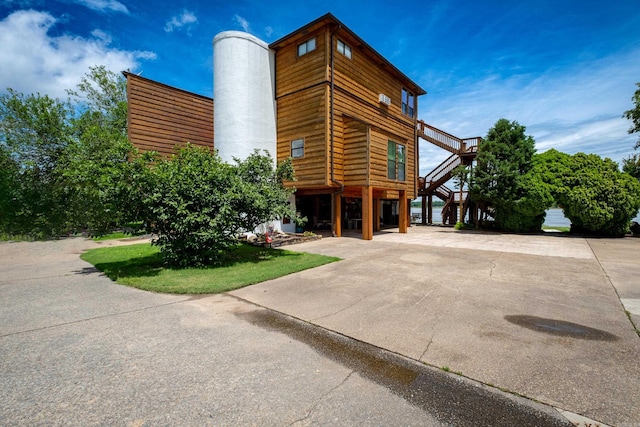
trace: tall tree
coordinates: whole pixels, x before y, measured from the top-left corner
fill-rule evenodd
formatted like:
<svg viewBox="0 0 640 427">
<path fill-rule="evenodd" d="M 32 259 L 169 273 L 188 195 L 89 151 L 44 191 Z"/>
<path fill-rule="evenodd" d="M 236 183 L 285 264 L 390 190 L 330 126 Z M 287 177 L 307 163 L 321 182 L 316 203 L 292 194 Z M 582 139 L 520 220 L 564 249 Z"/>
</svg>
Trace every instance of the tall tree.
<svg viewBox="0 0 640 427">
<path fill-rule="evenodd" d="M 103 66 L 91 67 L 76 89 L 67 91 L 76 102 L 77 114 L 73 121 L 74 143 L 70 145 L 66 153 L 64 168 L 64 174 L 72 189 L 69 204 L 70 214 L 76 226 L 87 226 L 92 233 L 100 234 L 133 221 L 144 219 L 144 210 L 141 193 L 147 172 L 146 163 L 153 159 L 152 154 L 140 155 L 127 137 L 127 106 L 126 79 L 121 75 L 108 70 Z"/>
<path fill-rule="evenodd" d="M 72 109 L 70 103 L 39 94 L 25 95 L 8 89 L 6 94 L 0 95 L 0 144 L 17 167 L 15 187 L 12 192 L 14 206 L 12 224 L 16 233 L 28 233 L 38 237 L 42 237 L 63 232 L 66 228 L 64 185 L 58 165 L 71 141 L 71 119 Z"/>
<path fill-rule="evenodd" d="M 500 119 L 488 132 L 479 149 L 476 166 L 473 170 L 470 182 L 470 194 L 474 201 L 487 203 L 493 206 L 495 213 L 495 221 L 498 228 L 510 231 L 529 231 L 539 229 L 544 219 L 544 206 L 538 209 L 528 206 L 524 209 L 518 210 L 518 204 L 525 206 L 529 182 L 526 186 L 523 181 L 532 167 L 532 159 L 535 152 L 535 143 L 533 138 L 525 134 L 526 128 L 515 121 Z"/>
<path fill-rule="evenodd" d="M 62 101 L 38 94 L 25 96 L 10 89 L 0 99 L 0 160 L 10 168 L 2 172 L 0 196 L 5 201 L 10 198 L 10 209 L 1 209 L 0 224 L 11 224 L 12 234 L 29 234 L 35 237 L 46 237 L 58 235 L 71 229 L 86 228 L 95 233 L 102 233 L 113 227 L 144 217 L 141 193 L 148 169 L 147 165 L 151 155 L 140 156 L 127 138 L 127 105 L 126 82 L 123 76 L 109 71 L 103 66 L 91 67 L 76 89 L 68 91 L 73 101 Z M 17 166 L 11 173 L 10 165 Z"/>
<path fill-rule="evenodd" d="M 629 134 L 640 133 L 640 82 L 636 83 L 638 88 L 632 97 L 632 101 L 635 106 L 631 109 L 626 111 L 622 116 L 632 121 L 632 125 L 628 131 Z M 636 142 L 635 149 L 640 148 L 640 139 Z"/>
</svg>

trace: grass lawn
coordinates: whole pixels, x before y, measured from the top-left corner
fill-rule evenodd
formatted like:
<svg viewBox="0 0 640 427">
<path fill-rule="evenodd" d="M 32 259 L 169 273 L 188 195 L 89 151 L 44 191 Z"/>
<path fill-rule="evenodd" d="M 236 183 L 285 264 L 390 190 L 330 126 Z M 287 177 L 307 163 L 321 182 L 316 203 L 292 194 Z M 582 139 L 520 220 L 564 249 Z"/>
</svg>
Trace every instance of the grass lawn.
<svg viewBox="0 0 640 427">
<path fill-rule="evenodd" d="M 570 231 L 570 227 L 560 226 L 542 226 L 542 230 L 556 230 L 560 232 L 567 233 Z"/>
<path fill-rule="evenodd" d="M 209 294 L 225 292 L 340 260 L 339 258 L 320 255 L 257 247 L 243 244 L 230 254 L 229 261 L 220 266 L 203 268 L 172 268 L 164 266 L 158 247 L 147 244 L 132 245 L 93 249 L 82 254 L 81 258 L 90 263 L 117 283 L 155 292 L 182 294 Z"/>
</svg>

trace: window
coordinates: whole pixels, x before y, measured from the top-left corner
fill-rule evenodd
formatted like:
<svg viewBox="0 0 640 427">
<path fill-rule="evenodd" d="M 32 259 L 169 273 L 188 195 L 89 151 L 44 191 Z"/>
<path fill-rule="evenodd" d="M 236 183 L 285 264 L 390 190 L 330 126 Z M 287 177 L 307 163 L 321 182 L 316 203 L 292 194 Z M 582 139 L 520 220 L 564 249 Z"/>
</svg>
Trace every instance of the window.
<svg viewBox="0 0 640 427">
<path fill-rule="evenodd" d="M 396 144 L 392 141 L 388 140 L 388 179 L 396 179 Z"/>
<path fill-rule="evenodd" d="M 401 181 L 405 181 L 405 146 L 403 145 L 397 145 L 397 179 Z"/>
<path fill-rule="evenodd" d="M 407 90 L 403 88 L 402 91 L 402 113 L 410 117 L 414 117 L 414 113 L 415 97 L 412 93 Z"/>
<path fill-rule="evenodd" d="M 406 147 L 389 140 L 388 143 L 388 179 L 403 181 L 406 181 Z"/>
<path fill-rule="evenodd" d="M 309 40 L 305 42 L 298 45 L 298 56 L 302 56 L 316 49 L 316 39 L 314 38 Z"/>
<path fill-rule="evenodd" d="M 352 58 L 352 54 L 351 47 L 347 45 L 342 41 L 338 39 L 337 42 L 337 51 L 345 56 L 350 59 Z"/>
<path fill-rule="evenodd" d="M 304 157 L 304 139 L 297 139 L 292 141 L 291 142 L 291 157 L 294 158 L 300 158 Z"/>
</svg>

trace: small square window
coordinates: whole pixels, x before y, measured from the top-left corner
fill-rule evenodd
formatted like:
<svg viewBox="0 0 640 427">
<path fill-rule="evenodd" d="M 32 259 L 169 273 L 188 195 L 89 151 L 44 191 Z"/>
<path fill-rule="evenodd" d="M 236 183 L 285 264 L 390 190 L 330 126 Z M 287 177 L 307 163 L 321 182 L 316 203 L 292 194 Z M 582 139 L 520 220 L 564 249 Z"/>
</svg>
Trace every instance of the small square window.
<svg viewBox="0 0 640 427">
<path fill-rule="evenodd" d="M 314 38 L 309 40 L 308 40 L 298 45 L 298 56 L 302 56 L 316 49 L 316 39 Z"/>
<path fill-rule="evenodd" d="M 352 52 L 351 47 L 347 45 L 342 41 L 338 39 L 337 44 L 337 51 L 345 56 L 350 59 L 352 58 Z"/>
<path fill-rule="evenodd" d="M 292 141 L 291 142 L 291 157 L 294 158 L 300 158 L 304 157 L 304 139 L 297 139 Z"/>
</svg>

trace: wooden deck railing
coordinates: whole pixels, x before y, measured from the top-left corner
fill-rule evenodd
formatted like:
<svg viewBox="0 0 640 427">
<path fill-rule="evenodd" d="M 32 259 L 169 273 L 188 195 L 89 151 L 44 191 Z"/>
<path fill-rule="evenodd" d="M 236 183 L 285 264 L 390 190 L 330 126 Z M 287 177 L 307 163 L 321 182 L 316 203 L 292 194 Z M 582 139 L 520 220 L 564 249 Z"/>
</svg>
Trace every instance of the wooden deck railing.
<svg viewBox="0 0 640 427">
<path fill-rule="evenodd" d="M 418 121 L 417 126 L 418 136 L 453 153 L 459 153 L 463 145 L 463 140 L 425 123 L 422 121 Z"/>
<path fill-rule="evenodd" d="M 448 133 L 428 124 L 420 120 L 417 123 L 417 128 L 418 136 L 450 152 L 457 154 L 461 154 L 477 152 L 479 146 L 482 140 L 481 137 L 466 138 L 462 139 Z"/>
<path fill-rule="evenodd" d="M 453 154 L 439 165 L 433 170 L 426 175 L 424 179 L 424 187 L 426 191 L 438 186 L 449 179 L 452 170 L 456 167 L 461 164 L 461 157 L 455 154 Z"/>
</svg>

